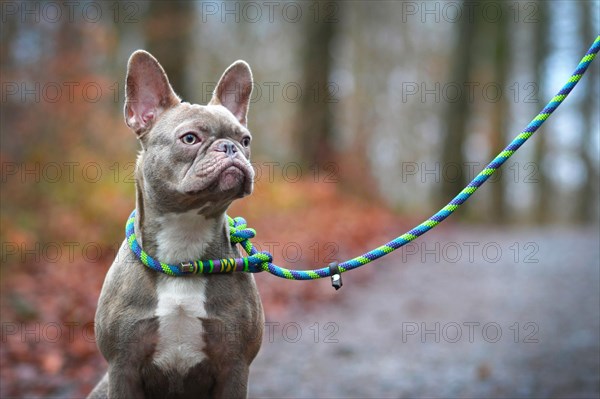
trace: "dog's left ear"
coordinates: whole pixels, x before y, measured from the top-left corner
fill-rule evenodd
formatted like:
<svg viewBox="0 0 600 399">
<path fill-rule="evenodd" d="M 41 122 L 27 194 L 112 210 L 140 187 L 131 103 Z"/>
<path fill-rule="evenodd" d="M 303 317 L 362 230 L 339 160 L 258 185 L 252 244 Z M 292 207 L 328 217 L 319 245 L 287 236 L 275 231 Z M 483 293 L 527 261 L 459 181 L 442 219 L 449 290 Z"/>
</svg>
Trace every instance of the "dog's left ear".
<svg viewBox="0 0 600 399">
<path fill-rule="evenodd" d="M 247 126 L 247 116 L 252 88 L 253 81 L 251 69 L 247 63 L 241 59 L 235 62 L 224 72 L 217 85 L 209 105 L 222 105 L 228 109 L 238 120 L 242 125 Z"/>
</svg>

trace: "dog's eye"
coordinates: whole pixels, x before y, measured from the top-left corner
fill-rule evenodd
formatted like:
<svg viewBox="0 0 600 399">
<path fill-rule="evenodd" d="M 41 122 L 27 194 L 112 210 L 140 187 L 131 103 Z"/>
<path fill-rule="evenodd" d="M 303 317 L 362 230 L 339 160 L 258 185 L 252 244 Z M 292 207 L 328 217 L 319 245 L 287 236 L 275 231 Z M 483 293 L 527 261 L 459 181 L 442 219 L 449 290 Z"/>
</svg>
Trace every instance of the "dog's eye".
<svg viewBox="0 0 600 399">
<path fill-rule="evenodd" d="M 250 145 L 250 141 L 251 141 L 250 137 L 244 137 L 241 142 L 244 147 L 248 147 Z"/>
<path fill-rule="evenodd" d="M 191 145 L 198 143 L 201 140 L 193 133 L 188 133 L 181 137 L 181 139 L 184 144 Z"/>
</svg>

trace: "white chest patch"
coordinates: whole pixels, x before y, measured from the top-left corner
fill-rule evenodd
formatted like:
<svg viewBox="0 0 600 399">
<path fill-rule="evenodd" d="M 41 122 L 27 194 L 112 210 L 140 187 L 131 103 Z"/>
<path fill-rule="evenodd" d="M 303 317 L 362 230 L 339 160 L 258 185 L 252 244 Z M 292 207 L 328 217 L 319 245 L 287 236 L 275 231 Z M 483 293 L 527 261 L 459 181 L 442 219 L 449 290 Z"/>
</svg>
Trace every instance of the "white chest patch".
<svg viewBox="0 0 600 399">
<path fill-rule="evenodd" d="M 174 370 L 183 376 L 193 366 L 202 361 L 206 356 L 202 350 L 204 346 L 202 321 L 198 318 L 207 316 L 205 308 L 205 280 L 196 278 L 173 278 L 165 276 L 159 282 L 157 286 L 158 296 L 158 302 L 155 315 L 159 317 L 159 339 L 154 357 L 154 363 L 162 369 Z"/>
<path fill-rule="evenodd" d="M 206 356 L 204 352 L 203 329 L 202 322 L 199 318 L 208 316 L 205 309 L 206 293 L 206 281 L 201 278 L 193 278 L 161 276 L 157 285 L 157 291 L 158 301 L 155 315 L 159 317 L 159 338 L 153 361 L 160 369 L 175 371 L 184 376 L 187 370 L 203 360 Z M 180 214 L 168 214 L 160 218 L 161 229 L 157 236 L 158 251 L 157 256 L 162 262 L 173 263 L 201 258 L 208 243 L 212 240 L 214 233 L 214 220 L 207 220 L 202 216 L 197 215 L 197 211 Z"/>
</svg>

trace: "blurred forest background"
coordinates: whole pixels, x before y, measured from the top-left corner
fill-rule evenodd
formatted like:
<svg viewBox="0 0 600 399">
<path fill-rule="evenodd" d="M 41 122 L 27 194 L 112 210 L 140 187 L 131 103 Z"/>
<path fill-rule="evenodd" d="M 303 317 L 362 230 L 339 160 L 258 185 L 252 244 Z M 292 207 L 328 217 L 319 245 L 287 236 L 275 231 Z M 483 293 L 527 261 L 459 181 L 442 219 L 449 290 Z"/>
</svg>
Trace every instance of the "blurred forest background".
<svg viewBox="0 0 600 399">
<path fill-rule="evenodd" d="M 223 70 L 236 59 L 245 59 L 253 69 L 255 85 L 249 116 L 257 178 L 255 194 L 235 205 L 230 215 L 243 215 L 258 232 L 257 245 L 278 244 L 273 251 L 277 263 L 299 269 L 349 257 L 404 232 L 446 203 L 515 136 L 560 88 L 600 30 L 598 1 L 432 2 L 391 1 L 255 2 L 106 1 L 52 2 L 4 1 L 1 5 L 1 224 L 2 343 L 0 349 L 1 396 L 52 395 L 62 397 L 84 396 L 105 367 L 93 342 L 91 323 L 103 278 L 122 239 L 125 219 L 134 206 L 133 163 L 138 145 L 122 118 L 126 58 L 139 47 L 152 52 L 165 68 L 176 92 L 186 101 L 205 104 Z M 573 94 L 533 139 L 503 167 L 499 178 L 493 178 L 448 224 L 475 225 L 492 230 L 500 225 L 524 227 L 591 226 L 593 236 L 599 233 L 599 62 L 595 62 Z M 258 280 L 269 318 L 321 299 L 328 284 L 268 284 L 262 275 Z M 54 338 L 54 328 L 63 329 L 70 323 L 79 334 Z"/>
</svg>

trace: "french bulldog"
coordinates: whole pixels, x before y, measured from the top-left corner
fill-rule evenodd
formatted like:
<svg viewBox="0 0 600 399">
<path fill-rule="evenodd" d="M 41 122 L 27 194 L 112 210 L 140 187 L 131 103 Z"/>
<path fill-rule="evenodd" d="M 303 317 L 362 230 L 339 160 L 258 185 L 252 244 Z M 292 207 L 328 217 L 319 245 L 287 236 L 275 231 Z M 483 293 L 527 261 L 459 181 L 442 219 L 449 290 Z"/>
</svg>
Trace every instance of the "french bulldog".
<svg viewBox="0 0 600 399">
<path fill-rule="evenodd" d="M 96 344 L 108 363 L 108 371 L 88 398 L 243 398 L 247 396 L 249 367 L 259 350 L 262 339 L 264 315 L 253 275 L 247 272 L 173 277 L 143 266 L 124 241 L 108 272 L 100 295 L 95 321 Z M 163 69 L 157 60 L 147 52 L 140 50 L 133 53 L 128 62 L 126 83 L 125 120 L 141 144 L 136 166 L 136 237 L 143 250 L 160 262 L 176 264 L 190 260 L 240 257 L 239 252 L 230 241 L 226 212 L 233 200 L 252 194 L 254 173 L 249 161 L 251 136 L 247 126 L 247 115 L 252 87 L 252 72 L 245 61 L 234 62 L 222 75 L 207 106 L 183 102 L 174 92 Z"/>
</svg>

